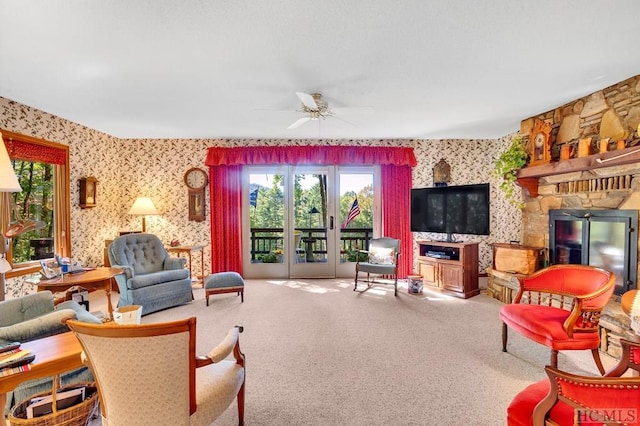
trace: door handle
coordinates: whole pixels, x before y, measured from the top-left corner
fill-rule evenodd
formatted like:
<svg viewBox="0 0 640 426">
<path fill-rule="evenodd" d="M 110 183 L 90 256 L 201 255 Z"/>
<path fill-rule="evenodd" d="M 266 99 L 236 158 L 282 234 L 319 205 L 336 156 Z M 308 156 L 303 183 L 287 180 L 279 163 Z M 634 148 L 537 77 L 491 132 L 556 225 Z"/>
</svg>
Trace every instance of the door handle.
<svg viewBox="0 0 640 426">
<path fill-rule="evenodd" d="M 334 216 L 330 216 L 330 230 L 333 230 L 334 228 Z"/>
</svg>

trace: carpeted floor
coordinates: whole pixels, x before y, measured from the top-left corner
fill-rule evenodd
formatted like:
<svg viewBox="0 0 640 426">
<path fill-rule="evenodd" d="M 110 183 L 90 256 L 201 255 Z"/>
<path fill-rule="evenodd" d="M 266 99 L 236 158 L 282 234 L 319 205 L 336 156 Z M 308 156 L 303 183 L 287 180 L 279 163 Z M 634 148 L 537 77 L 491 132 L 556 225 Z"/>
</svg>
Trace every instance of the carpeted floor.
<svg viewBox="0 0 640 426">
<path fill-rule="evenodd" d="M 245 330 L 240 339 L 247 363 L 246 401 L 245 422 L 249 425 L 504 425 L 507 406 L 516 393 L 530 383 L 544 378 L 543 366 L 548 363 L 549 350 L 522 338 L 514 332 L 510 333 L 509 353 L 501 352 L 501 323 L 497 317 L 501 303 L 482 294 L 466 301 L 426 290 L 423 295 L 409 295 L 404 286 L 394 298 L 392 286 L 376 286 L 364 292 L 353 292 L 351 280 L 246 280 L 244 304 L 234 293 L 210 297 L 210 307 L 205 306 L 203 289 L 194 288 L 195 302 L 142 317 L 143 323 L 165 321 L 196 315 L 198 323 L 198 352 L 207 353 L 234 324 L 244 325 Z M 577 352 L 560 353 L 559 368 L 581 374 L 595 375 L 597 371 L 589 351 Z M 235 402 L 215 424 L 220 425 L 237 425 L 237 412 Z M 606 366 L 613 365 L 613 359 L 603 355 Z M 100 307 L 100 300 L 96 300 L 91 308 Z"/>
</svg>

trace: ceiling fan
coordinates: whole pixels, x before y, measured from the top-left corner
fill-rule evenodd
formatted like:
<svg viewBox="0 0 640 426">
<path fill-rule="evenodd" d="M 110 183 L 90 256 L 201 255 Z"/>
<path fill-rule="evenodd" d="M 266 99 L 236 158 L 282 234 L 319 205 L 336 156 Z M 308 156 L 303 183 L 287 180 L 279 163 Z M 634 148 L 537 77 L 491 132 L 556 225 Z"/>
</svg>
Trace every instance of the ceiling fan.
<svg viewBox="0 0 640 426">
<path fill-rule="evenodd" d="M 287 129 L 295 129 L 310 121 L 324 119 L 333 117 L 352 125 L 354 124 L 338 117 L 336 115 L 351 112 L 373 113 L 373 107 L 359 107 L 337 108 L 330 109 L 326 100 L 318 93 L 309 94 L 301 92 L 295 92 L 302 104 L 300 112 L 306 113 L 306 116 L 300 118 L 290 125 Z"/>
</svg>

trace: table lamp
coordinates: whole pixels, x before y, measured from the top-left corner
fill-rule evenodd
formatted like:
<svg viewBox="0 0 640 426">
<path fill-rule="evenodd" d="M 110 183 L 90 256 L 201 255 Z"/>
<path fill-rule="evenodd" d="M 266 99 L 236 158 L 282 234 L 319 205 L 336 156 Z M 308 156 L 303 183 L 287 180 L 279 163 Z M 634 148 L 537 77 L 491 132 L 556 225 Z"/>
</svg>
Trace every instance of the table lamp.
<svg viewBox="0 0 640 426">
<path fill-rule="evenodd" d="M 0 132 L 0 192 L 3 199 L 1 205 L 3 209 L 7 209 L 9 205 L 9 197 L 3 193 L 16 192 L 21 192 L 22 189 L 16 176 L 3 140 Z M 5 273 L 13 268 L 6 258 L 6 253 L 9 251 L 10 239 L 4 235 L 4 229 L 0 238 L 0 300 L 4 300 L 5 288 Z M 1 213 L 4 218 L 5 213 L 3 210 Z M 0 223 L 5 223 L 1 219 Z"/>
<path fill-rule="evenodd" d="M 631 320 L 631 327 L 636 333 L 636 334 L 640 335 L 640 291 L 636 289 L 628 291 L 622 295 L 621 300 L 621 306 L 624 312 L 630 316 Z"/>
<path fill-rule="evenodd" d="M 138 197 L 129 211 L 129 215 L 138 215 L 142 216 L 142 233 L 146 232 L 145 215 L 158 215 L 159 213 L 155 207 L 152 200 L 147 197 Z"/>
</svg>

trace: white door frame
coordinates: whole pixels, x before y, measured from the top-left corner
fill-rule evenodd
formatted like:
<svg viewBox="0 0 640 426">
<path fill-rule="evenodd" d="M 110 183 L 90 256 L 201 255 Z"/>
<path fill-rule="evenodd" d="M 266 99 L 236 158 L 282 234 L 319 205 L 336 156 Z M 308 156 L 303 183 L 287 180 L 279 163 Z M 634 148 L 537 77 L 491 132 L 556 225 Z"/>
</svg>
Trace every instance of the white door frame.
<svg viewBox="0 0 640 426">
<path fill-rule="evenodd" d="M 339 174 L 373 174 L 374 195 L 373 230 L 374 237 L 379 237 L 382 226 L 381 180 L 379 166 L 301 166 L 270 165 L 266 166 L 243 166 L 242 179 L 242 229 L 244 230 L 242 239 L 243 269 L 245 278 L 317 278 L 352 277 L 355 271 L 353 262 L 340 262 L 341 243 L 340 238 L 341 217 L 339 209 L 340 191 Z M 251 263 L 251 246 L 249 190 L 249 175 L 261 173 L 271 175 L 284 175 L 284 193 L 285 213 L 283 226 L 284 258 L 282 263 Z M 296 237 L 290 224 L 294 224 L 293 176 L 297 173 L 327 173 L 327 262 L 309 263 L 295 263 Z M 333 232 L 329 231 L 331 215 L 333 218 Z"/>
</svg>

